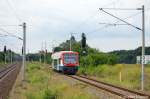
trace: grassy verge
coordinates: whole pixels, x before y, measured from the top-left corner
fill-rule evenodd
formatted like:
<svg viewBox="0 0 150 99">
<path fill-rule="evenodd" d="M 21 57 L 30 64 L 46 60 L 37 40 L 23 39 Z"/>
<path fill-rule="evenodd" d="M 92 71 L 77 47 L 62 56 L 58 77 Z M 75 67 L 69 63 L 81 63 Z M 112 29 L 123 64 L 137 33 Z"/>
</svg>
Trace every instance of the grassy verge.
<svg viewBox="0 0 150 99">
<path fill-rule="evenodd" d="M 7 65 L 3 62 L 0 62 L 0 68 L 5 66 Z"/>
<path fill-rule="evenodd" d="M 17 86 L 16 90 L 15 88 L 15 92 L 17 95 L 17 99 L 95 99 L 95 97 L 91 95 L 89 95 L 85 92 L 82 90 L 82 86 L 76 86 L 66 83 L 66 79 L 65 81 L 63 78 L 56 75 L 54 74 L 57 74 L 52 71 L 51 71 L 49 67 L 38 63 L 28 63 L 27 68 L 27 81 L 26 88 L 24 89 L 20 87 Z"/>
<path fill-rule="evenodd" d="M 88 75 L 93 77 L 99 80 L 100 80 L 113 84 L 121 86 L 132 89 L 140 90 L 140 83 L 141 67 L 140 65 L 132 64 L 133 65 L 125 64 L 119 64 L 115 65 L 100 65 L 96 67 L 91 66 L 85 67 L 80 67 L 79 72 L 77 73 L 82 74 L 88 74 Z M 149 65 L 145 66 L 145 87 L 146 91 L 150 92 L 150 65 L 148 66 Z M 121 75 L 121 82 L 120 79 L 120 73 Z"/>
</svg>

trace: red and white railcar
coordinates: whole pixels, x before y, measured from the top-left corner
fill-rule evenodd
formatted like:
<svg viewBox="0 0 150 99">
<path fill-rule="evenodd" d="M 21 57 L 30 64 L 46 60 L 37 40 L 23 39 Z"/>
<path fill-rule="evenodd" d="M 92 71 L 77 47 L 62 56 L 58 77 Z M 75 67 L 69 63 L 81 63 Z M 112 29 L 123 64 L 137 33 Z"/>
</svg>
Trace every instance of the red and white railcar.
<svg viewBox="0 0 150 99">
<path fill-rule="evenodd" d="M 61 52 L 56 52 L 52 54 L 52 68 L 55 70 L 60 71 L 64 73 L 74 74 L 78 71 L 79 63 L 79 59 L 78 52 L 68 51 L 59 51 Z"/>
</svg>

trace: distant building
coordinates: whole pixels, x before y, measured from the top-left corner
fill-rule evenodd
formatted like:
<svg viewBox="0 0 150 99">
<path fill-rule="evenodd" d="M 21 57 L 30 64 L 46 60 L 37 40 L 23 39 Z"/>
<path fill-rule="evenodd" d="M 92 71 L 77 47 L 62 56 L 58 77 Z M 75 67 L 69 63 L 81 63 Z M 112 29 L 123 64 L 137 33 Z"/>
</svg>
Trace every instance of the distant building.
<svg viewBox="0 0 150 99">
<path fill-rule="evenodd" d="M 150 55 L 145 55 L 145 64 L 150 64 Z M 137 64 L 141 64 L 142 60 L 142 57 L 141 56 L 137 56 L 136 58 L 136 62 Z"/>
</svg>

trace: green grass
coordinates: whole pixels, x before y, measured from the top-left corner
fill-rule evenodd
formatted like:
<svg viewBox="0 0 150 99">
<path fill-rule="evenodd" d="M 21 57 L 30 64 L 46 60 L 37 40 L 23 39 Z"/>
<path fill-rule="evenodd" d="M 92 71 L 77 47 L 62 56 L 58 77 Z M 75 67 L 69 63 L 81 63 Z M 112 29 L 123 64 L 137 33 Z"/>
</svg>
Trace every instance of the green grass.
<svg viewBox="0 0 150 99">
<path fill-rule="evenodd" d="M 47 66 L 42 65 L 44 64 L 36 63 L 29 63 L 27 64 L 26 75 L 27 81 L 26 88 L 24 89 L 20 88 L 16 88 L 15 90 L 18 94 L 19 93 L 17 98 L 22 99 L 95 99 L 94 96 L 90 95 L 83 91 L 81 87 L 77 86 L 73 86 L 72 84 L 69 85 L 63 78 L 59 77 L 55 77 L 54 75 L 55 73 Z M 20 98 L 23 97 L 25 98 Z"/>
<path fill-rule="evenodd" d="M 99 80 L 107 82 L 113 84 L 129 88 L 131 89 L 140 90 L 140 83 L 141 67 L 140 65 L 132 64 L 119 64 L 115 65 L 100 65 L 96 67 L 91 66 L 85 67 L 87 68 L 81 67 L 80 68 L 78 73 L 81 74 L 85 74 L 93 77 Z M 148 66 L 145 66 L 145 87 L 146 91 L 149 91 L 150 93 L 150 65 L 146 65 Z M 122 75 L 122 80 L 120 83 L 119 75 L 120 71 Z"/>
<path fill-rule="evenodd" d="M 3 62 L 0 62 L 0 68 L 5 67 L 3 66 L 7 66 L 8 65 Z"/>
</svg>

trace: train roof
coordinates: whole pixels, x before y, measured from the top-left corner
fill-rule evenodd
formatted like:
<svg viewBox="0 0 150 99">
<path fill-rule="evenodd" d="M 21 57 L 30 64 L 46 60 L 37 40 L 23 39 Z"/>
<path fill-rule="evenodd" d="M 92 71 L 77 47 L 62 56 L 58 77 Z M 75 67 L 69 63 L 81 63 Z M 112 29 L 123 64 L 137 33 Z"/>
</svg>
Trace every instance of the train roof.
<svg viewBox="0 0 150 99">
<path fill-rule="evenodd" d="M 78 55 L 78 52 L 70 51 L 61 51 L 53 53 L 51 57 L 54 59 L 56 59 L 61 58 L 62 54 L 67 53 L 77 53 Z"/>
</svg>

